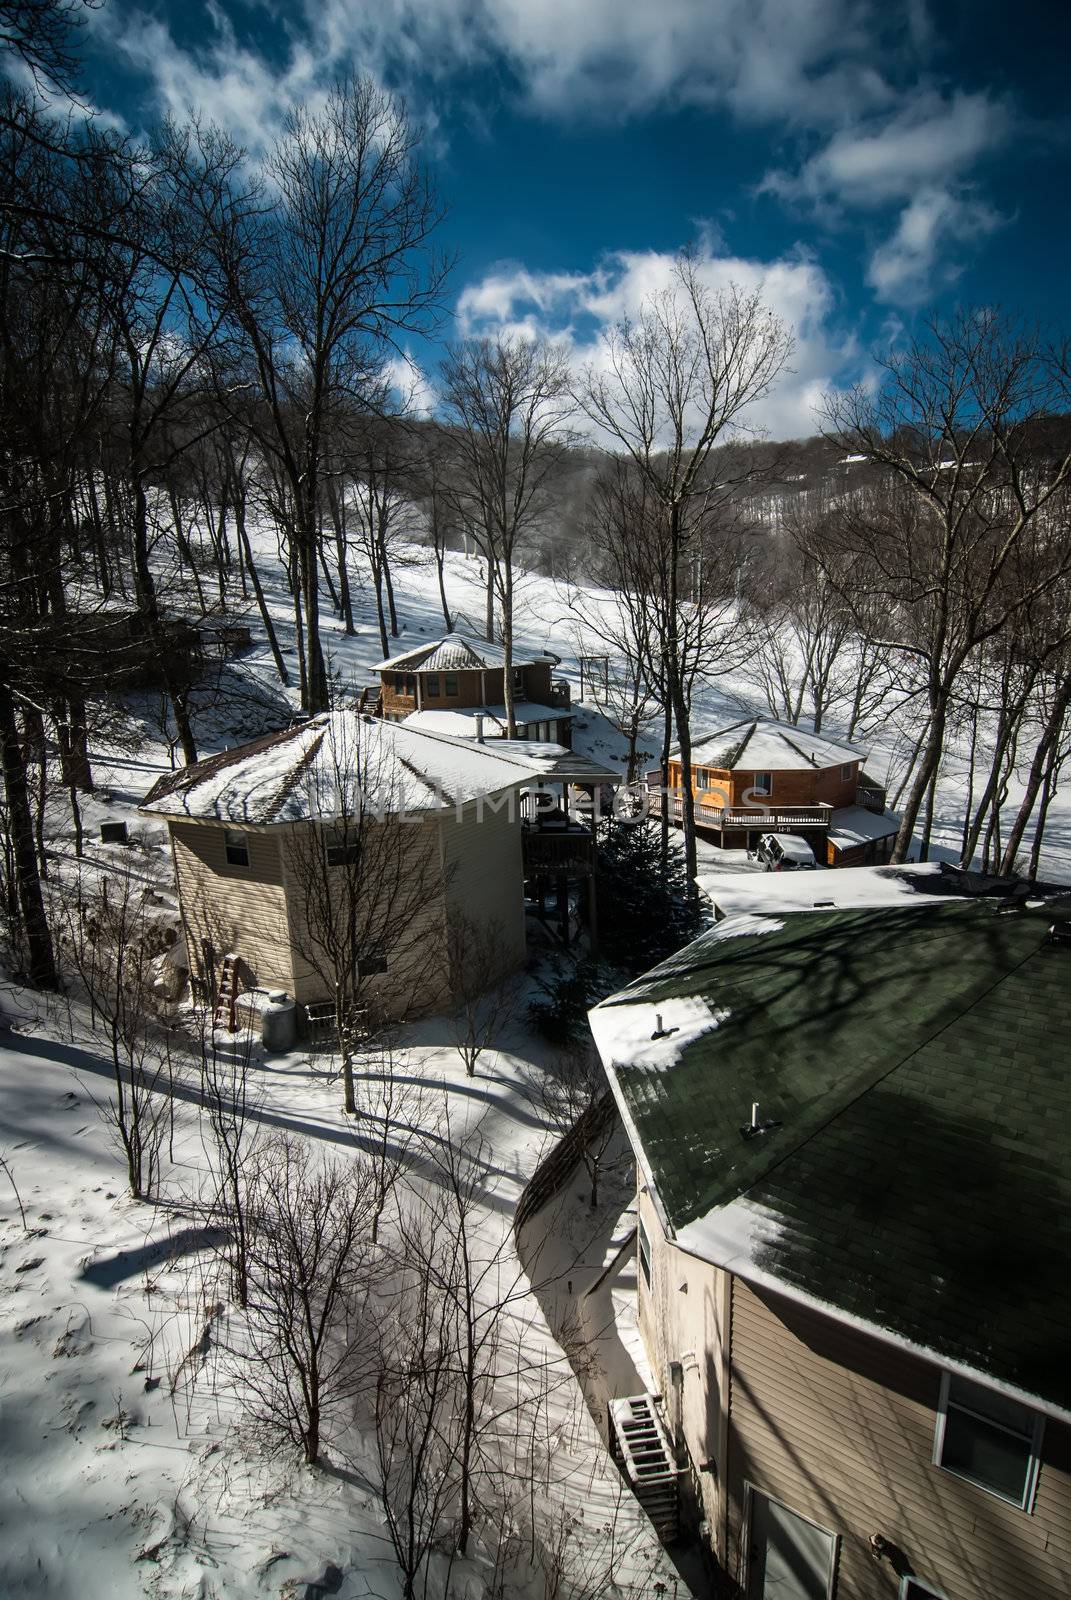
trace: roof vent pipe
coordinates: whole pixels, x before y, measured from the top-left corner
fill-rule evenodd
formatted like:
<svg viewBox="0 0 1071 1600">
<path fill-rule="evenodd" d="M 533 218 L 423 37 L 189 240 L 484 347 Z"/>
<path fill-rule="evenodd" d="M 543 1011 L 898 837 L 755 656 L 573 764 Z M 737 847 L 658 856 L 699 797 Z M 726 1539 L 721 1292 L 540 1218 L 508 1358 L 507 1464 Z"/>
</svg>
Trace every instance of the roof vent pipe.
<svg viewBox="0 0 1071 1600">
<path fill-rule="evenodd" d="M 475 718 L 476 734 L 477 743 L 484 744 L 484 716 L 478 713 Z"/>
</svg>

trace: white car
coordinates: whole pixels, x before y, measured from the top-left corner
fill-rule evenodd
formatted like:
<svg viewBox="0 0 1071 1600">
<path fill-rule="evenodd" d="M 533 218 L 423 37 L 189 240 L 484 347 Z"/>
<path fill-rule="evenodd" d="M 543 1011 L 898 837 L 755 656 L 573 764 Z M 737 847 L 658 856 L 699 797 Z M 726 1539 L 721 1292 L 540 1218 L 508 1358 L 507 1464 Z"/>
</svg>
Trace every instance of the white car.
<svg viewBox="0 0 1071 1600">
<path fill-rule="evenodd" d="M 792 834 L 779 834 L 767 833 L 760 838 L 756 853 L 766 871 L 776 871 L 816 869 L 817 863 L 811 847 L 804 839 Z"/>
</svg>

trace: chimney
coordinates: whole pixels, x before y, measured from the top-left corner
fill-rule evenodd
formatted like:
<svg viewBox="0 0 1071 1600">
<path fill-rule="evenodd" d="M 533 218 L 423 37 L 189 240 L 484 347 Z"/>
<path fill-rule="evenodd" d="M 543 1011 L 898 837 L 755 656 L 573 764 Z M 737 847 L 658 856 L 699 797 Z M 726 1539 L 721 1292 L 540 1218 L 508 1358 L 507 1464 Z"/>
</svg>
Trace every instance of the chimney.
<svg viewBox="0 0 1071 1600">
<path fill-rule="evenodd" d="M 484 716 L 478 713 L 475 718 L 476 732 L 476 739 L 478 743 L 484 744 Z"/>
</svg>

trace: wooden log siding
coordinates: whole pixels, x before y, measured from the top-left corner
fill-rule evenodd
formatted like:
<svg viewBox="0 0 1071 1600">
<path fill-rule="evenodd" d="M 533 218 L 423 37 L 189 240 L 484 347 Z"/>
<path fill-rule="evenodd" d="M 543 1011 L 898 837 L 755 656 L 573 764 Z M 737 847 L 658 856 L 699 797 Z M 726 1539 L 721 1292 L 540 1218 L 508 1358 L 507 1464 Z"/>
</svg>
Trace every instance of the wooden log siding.
<svg viewBox="0 0 1071 1600">
<path fill-rule="evenodd" d="M 875 1561 L 867 1541 L 877 1533 L 902 1550 L 918 1577 L 958 1600 L 1064 1600 L 1071 1591 L 1071 1429 L 1050 1419 L 1046 1422 L 1034 1511 L 1030 1515 L 932 1465 L 941 1368 L 767 1291 L 758 1291 L 736 1278 L 733 1290 L 729 1473 L 730 1518 L 729 1573 L 739 1579 L 745 1480 L 840 1537 L 836 1594 L 840 1600 L 896 1600 L 899 1580 L 888 1560 Z"/>
</svg>

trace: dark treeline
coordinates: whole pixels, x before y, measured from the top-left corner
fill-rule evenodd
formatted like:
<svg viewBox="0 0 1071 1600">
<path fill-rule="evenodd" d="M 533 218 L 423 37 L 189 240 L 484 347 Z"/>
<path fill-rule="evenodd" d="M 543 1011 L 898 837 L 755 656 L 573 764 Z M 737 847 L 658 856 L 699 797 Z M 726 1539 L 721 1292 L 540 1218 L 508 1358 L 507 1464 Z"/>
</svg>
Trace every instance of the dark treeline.
<svg viewBox="0 0 1071 1600">
<path fill-rule="evenodd" d="M 355 632 L 355 595 L 370 596 L 385 657 L 400 631 L 395 577 L 412 560 L 435 562 L 445 629 L 454 624 L 444 573 L 446 552 L 466 546 L 485 562 L 484 631 L 512 655 L 518 579 L 526 568 L 553 577 L 586 645 L 614 659 L 605 705 L 636 753 L 640 727 L 660 726 L 663 762 L 676 744 L 685 770 L 684 846 L 689 881 L 697 865 L 690 775 L 693 703 L 712 678 L 743 672 L 774 716 L 864 738 L 884 728 L 898 735 L 892 796 L 904 814 L 895 858 L 929 847 L 939 775 L 963 767 L 962 859 L 1033 871 L 1068 747 L 1071 383 L 1067 348 L 995 312 L 955 314 L 887 355 L 870 385 L 830 397 L 810 439 L 786 443 L 757 439 L 747 424 L 790 362 L 792 338 L 755 291 L 708 289 L 698 260 L 682 254 L 669 285 L 605 337 L 597 363 L 579 372 L 563 347 L 508 335 L 450 345 L 435 377 L 433 415 L 417 415 L 405 390 L 405 341 L 439 328 L 451 264 L 438 243 L 444 211 L 421 158 L 418 132 L 390 96 L 358 77 L 339 83 L 318 112 L 295 111 L 256 163 L 216 128 L 167 122 L 138 142 L 82 119 L 57 122 L 34 90 L 4 89 L 0 122 L 0 741 L 4 780 L 0 896 L 23 971 L 46 985 L 57 976 L 44 899 L 44 816 L 50 781 L 66 794 L 80 853 L 79 795 L 92 789 L 91 741 L 118 735 L 118 691 L 151 684 L 175 760 L 199 755 L 191 693 L 205 669 L 201 621 L 237 611 L 265 633 L 279 679 L 313 713 L 336 694 L 320 635 L 324 611 Z M 72 8 L 46 0 L 12 10 L 3 41 L 40 79 L 71 86 L 78 72 Z M 291 597 L 294 650 L 277 639 L 262 562 L 266 529 Z M 1016 773 L 1027 782 L 1021 805 L 1006 805 Z"/>
</svg>

